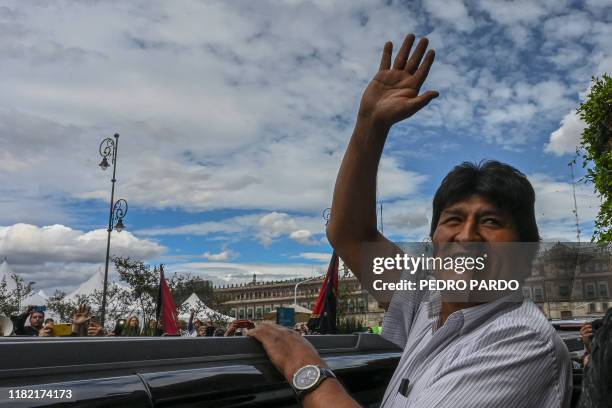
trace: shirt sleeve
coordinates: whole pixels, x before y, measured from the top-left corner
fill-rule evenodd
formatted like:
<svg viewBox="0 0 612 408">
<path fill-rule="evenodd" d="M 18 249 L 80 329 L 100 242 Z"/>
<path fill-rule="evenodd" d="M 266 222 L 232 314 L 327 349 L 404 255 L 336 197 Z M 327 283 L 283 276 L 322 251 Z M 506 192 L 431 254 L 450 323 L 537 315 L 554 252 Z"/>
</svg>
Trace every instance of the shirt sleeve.
<svg viewBox="0 0 612 408">
<path fill-rule="evenodd" d="M 427 388 L 416 397 L 415 406 L 447 408 L 463 408 L 481 406 L 501 408 L 526 407 L 568 407 L 571 397 L 571 365 L 568 352 L 559 349 L 552 339 L 544 339 L 526 327 L 506 327 L 489 334 L 467 350 L 462 350 L 461 355 L 449 362 L 431 381 Z"/>
<path fill-rule="evenodd" d="M 397 290 L 393 295 L 388 309 L 385 314 L 381 333 L 382 337 L 403 349 L 407 342 L 408 337 L 421 302 L 425 300 L 428 292 L 421 290 Z M 425 279 L 424 273 L 419 273 L 412 275 L 405 271 L 402 275 L 402 279 L 418 282 L 418 279 Z"/>
</svg>

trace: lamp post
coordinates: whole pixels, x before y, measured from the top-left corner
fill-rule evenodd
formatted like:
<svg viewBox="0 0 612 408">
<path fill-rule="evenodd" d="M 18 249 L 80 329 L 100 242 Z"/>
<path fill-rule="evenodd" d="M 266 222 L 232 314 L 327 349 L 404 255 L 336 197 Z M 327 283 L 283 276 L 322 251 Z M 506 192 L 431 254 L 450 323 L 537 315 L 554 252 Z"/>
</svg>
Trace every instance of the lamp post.
<svg viewBox="0 0 612 408">
<path fill-rule="evenodd" d="M 303 283 L 319 278 L 319 276 L 314 276 L 316 277 L 309 278 L 299 282 L 295 285 L 294 292 L 294 305 L 297 305 L 297 294 L 298 286 Z"/>
<path fill-rule="evenodd" d="M 116 178 L 116 171 L 118 148 L 118 142 L 119 134 L 115 133 L 113 138 L 106 138 L 101 142 L 99 150 L 102 160 L 99 165 L 102 170 L 106 170 L 110 166 L 108 159 L 112 160 L 113 172 L 111 180 L 112 185 L 111 192 L 109 216 L 106 254 L 102 301 L 100 314 L 100 322 L 104 328 L 107 296 L 108 274 L 110 255 L 110 249 L 111 233 L 113 229 L 120 233 L 124 228 L 123 219 L 127 213 L 128 207 L 126 200 L 120 199 L 114 202 L 114 194 Z"/>
</svg>

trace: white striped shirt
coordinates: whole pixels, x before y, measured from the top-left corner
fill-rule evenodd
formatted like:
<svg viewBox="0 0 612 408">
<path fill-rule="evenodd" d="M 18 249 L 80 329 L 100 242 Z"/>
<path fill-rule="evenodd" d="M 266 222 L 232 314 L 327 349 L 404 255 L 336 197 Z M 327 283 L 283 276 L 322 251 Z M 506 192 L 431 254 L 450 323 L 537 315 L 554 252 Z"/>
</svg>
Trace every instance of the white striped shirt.
<svg viewBox="0 0 612 408">
<path fill-rule="evenodd" d="M 440 304 L 439 293 L 400 291 L 395 293 L 384 321 L 382 335 L 405 350 L 385 393 L 381 407 L 451 407 L 455 408 L 468 407 L 569 407 L 571 396 L 571 363 L 569 353 L 565 345 L 537 306 L 517 292 L 502 299 L 453 312 L 439 329 L 435 329 L 439 320 Z"/>
</svg>

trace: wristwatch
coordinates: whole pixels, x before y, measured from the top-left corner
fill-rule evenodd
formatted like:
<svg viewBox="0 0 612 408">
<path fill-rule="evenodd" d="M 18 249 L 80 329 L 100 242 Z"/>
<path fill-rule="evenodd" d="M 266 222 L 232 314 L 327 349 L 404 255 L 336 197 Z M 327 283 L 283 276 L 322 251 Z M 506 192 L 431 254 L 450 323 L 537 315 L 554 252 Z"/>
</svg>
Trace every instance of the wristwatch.
<svg viewBox="0 0 612 408">
<path fill-rule="evenodd" d="M 313 391 L 327 378 L 337 378 L 330 368 L 321 367 L 314 365 L 307 365 L 297 370 L 293 376 L 292 387 L 296 394 L 299 400 L 303 400 L 304 396 Z"/>
</svg>

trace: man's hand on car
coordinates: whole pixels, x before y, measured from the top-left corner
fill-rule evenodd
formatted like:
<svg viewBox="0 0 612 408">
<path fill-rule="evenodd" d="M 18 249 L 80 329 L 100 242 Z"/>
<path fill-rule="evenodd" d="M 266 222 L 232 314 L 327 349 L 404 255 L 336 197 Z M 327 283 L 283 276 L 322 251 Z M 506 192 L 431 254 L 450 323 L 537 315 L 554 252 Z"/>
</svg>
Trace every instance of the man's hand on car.
<svg viewBox="0 0 612 408">
<path fill-rule="evenodd" d="M 256 338 L 262 345 L 272 363 L 284 376 L 287 381 L 291 382 L 293 378 L 293 374 L 300 368 L 310 364 L 325 367 L 327 366 L 312 345 L 299 334 L 293 330 L 271 323 L 261 323 L 254 329 L 248 330 L 247 335 Z"/>
</svg>

